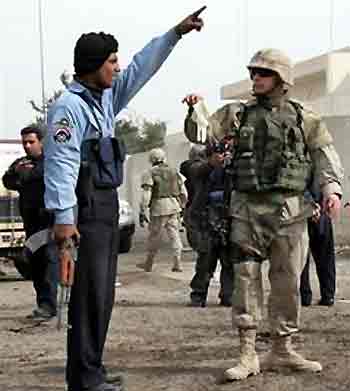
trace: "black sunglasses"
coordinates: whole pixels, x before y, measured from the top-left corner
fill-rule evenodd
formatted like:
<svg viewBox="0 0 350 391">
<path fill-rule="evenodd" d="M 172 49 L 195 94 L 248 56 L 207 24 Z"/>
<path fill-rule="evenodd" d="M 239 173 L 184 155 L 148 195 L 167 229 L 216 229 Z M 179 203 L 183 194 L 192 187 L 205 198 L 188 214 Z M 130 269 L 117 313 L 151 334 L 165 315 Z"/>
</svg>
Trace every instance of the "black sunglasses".
<svg viewBox="0 0 350 391">
<path fill-rule="evenodd" d="M 264 78 L 267 77 L 271 77 L 276 75 L 278 74 L 274 71 L 269 69 L 264 68 L 260 68 L 256 67 L 258 68 L 250 68 L 250 78 L 253 79 L 255 75 L 259 75 L 259 76 Z"/>
</svg>

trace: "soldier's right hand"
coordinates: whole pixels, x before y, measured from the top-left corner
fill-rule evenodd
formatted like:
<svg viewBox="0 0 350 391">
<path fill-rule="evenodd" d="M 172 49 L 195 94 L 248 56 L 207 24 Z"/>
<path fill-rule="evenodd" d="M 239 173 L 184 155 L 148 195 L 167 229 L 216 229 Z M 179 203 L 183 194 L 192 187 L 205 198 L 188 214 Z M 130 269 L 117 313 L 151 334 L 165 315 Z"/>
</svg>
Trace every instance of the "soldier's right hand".
<svg viewBox="0 0 350 391">
<path fill-rule="evenodd" d="M 224 153 L 218 152 L 213 152 L 208 158 L 208 163 L 213 167 L 219 167 L 223 166 L 224 162 L 224 157 L 225 157 Z"/>
<path fill-rule="evenodd" d="M 80 234 L 75 224 L 54 224 L 53 229 L 53 237 L 56 242 L 59 246 L 63 244 L 66 240 L 71 239 L 72 239 L 75 245 L 78 246 L 80 238 Z"/>
<path fill-rule="evenodd" d="M 194 94 L 189 94 L 185 96 L 182 100 L 182 103 L 186 103 L 189 106 L 193 106 L 199 102 L 199 101 L 203 100 L 203 97 L 201 95 L 192 93 Z"/>
</svg>

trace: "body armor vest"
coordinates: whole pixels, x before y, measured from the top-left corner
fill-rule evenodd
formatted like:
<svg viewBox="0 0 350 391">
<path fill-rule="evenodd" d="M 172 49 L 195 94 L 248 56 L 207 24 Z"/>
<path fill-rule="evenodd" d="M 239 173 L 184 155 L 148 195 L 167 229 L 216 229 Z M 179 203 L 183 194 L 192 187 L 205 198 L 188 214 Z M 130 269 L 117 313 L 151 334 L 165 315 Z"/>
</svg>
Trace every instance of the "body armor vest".
<svg viewBox="0 0 350 391">
<path fill-rule="evenodd" d="M 302 107 L 296 102 L 287 100 L 279 111 L 269 110 L 258 104 L 252 104 L 245 107 L 241 114 L 241 121 L 238 133 L 238 143 L 233 162 L 234 180 L 236 190 L 246 192 L 278 191 L 303 192 L 308 182 L 311 164 L 307 148 L 303 126 Z"/>
<path fill-rule="evenodd" d="M 152 200 L 164 198 L 177 197 L 180 195 L 180 189 L 178 181 L 178 175 L 176 170 L 163 163 L 162 163 L 151 168 L 153 182 L 152 193 Z"/>
</svg>

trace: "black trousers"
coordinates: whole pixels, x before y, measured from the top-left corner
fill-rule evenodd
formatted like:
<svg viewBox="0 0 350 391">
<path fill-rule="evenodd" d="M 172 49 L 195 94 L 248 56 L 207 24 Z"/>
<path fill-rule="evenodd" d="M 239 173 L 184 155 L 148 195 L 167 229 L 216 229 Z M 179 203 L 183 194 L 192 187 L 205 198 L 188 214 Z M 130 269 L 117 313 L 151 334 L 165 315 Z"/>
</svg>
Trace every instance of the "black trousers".
<svg viewBox="0 0 350 391">
<path fill-rule="evenodd" d="M 115 284 L 119 236 L 118 229 L 118 200 L 116 190 L 101 190 L 94 192 L 89 206 L 79 206 L 78 228 L 81 235 L 77 260 L 75 278 L 69 305 L 68 318 L 69 327 L 67 342 L 67 358 L 66 379 L 70 390 L 79 391 L 85 388 L 95 386 L 105 381 L 105 371 L 102 360 L 105 343 L 115 297 Z"/>
<path fill-rule="evenodd" d="M 320 289 L 320 294 L 322 299 L 333 299 L 335 295 L 336 285 L 336 273 L 335 256 L 334 241 L 333 228 L 331 220 L 327 215 L 322 215 L 320 221 L 316 223 L 309 219 L 308 222 L 309 244 L 309 251 L 306 264 L 301 275 L 300 287 L 300 291 L 302 302 L 311 302 L 312 298 L 312 292 L 310 284 L 309 272 L 310 260 L 310 253 L 311 253 L 315 263 Z"/>
<path fill-rule="evenodd" d="M 57 309 L 57 289 L 59 269 L 57 247 L 53 242 L 40 248 L 33 254 L 28 257 L 31 265 L 33 285 L 36 293 L 36 300 L 38 307 L 42 307 L 48 310 L 52 315 L 56 315 Z"/>
<path fill-rule="evenodd" d="M 219 260 L 221 264 L 220 283 L 220 291 L 219 295 L 222 300 L 232 300 L 233 284 L 233 265 L 229 258 L 228 250 L 215 240 L 208 237 L 210 242 L 207 251 L 198 251 L 195 269 L 195 273 L 191 281 L 190 286 L 192 290 L 190 296 L 192 302 L 205 304 L 207 300 L 208 290 L 211 278 L 212 278 L 217 266 Z"/>
</svg>

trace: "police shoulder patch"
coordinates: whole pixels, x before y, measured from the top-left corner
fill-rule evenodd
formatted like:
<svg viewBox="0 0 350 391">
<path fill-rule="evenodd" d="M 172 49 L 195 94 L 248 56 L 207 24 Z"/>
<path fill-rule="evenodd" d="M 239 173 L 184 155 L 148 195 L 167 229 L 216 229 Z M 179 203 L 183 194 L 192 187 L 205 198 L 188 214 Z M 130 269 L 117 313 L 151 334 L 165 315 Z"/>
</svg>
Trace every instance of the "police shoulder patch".
<svg viewBox="0 0 350 391">
<path fill-rule="evenodd" d="M 53 136 L 56 143 L 64 143 L 68 142 L 71 138 L 72 129 L 69 122 L 66 118 L 63 118 L 58 121 L 54 123 L 54 127 L 55 131 Z"/>
</svg>

